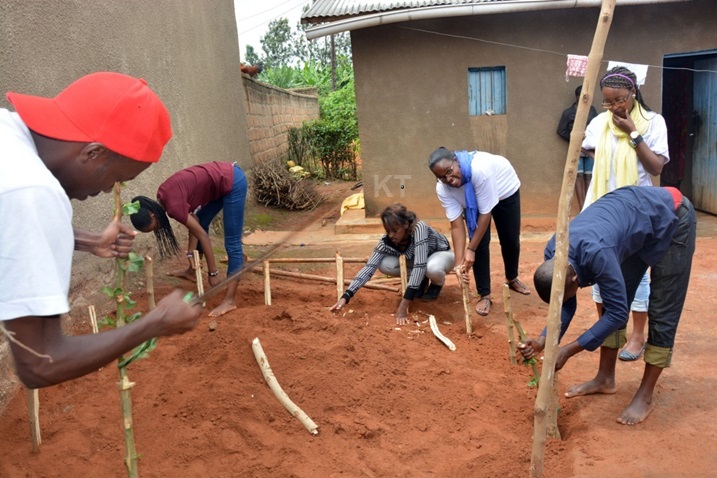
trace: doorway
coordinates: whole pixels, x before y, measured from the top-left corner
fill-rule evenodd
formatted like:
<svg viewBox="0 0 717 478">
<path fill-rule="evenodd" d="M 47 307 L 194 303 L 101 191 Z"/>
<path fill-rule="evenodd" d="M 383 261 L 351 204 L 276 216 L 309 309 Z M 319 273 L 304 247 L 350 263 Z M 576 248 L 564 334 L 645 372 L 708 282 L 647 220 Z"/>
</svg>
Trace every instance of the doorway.
<svg viewBox="0 0 717 478">
<path fill-rule="evenodd" d="M 677 187 L 684 194 L 691 199 L 697 209 L 717 215 L 717 72 L 717 49 L 713 51 L 666 55 L 663 61 L 664 70 L 662 95 L 663 115 L 667 124 L 670 161 L 664 168 L 660 178 L 660 185 Z"/>
</svg>

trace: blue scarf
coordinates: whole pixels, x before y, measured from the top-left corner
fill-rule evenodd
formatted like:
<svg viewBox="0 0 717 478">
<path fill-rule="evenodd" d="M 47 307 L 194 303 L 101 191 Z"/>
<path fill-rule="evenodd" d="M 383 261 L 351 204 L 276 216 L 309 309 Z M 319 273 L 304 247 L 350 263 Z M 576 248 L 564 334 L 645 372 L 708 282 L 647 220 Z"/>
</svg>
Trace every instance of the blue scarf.
<svg viewBox="0 0 717 478">
<path fill-rule="evenodd" d="M 472 155 L 464 150 L 455 152 L 460 167 L 462 178 L 461 186 L 465 186 L 465 200 L 466 204 L 465 213 L 465 217 L 468 229 L 469 239 L 472 239 L 477 226 L 478 206 L 474 188 L 471 181 L 472 175 L 471 163 Z"/>
</svg>

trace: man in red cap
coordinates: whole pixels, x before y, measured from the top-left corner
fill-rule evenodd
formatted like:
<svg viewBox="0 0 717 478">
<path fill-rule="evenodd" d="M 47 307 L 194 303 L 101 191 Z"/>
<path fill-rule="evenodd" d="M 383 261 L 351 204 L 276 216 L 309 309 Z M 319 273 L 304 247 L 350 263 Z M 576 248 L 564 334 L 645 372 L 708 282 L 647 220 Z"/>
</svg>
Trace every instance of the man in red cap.
<svg viewBox="0 0 717 478">
<path fill-rule="evenodd" d="M 156 308 L 141 319 L 124 327 L 94 335 L 67 336 L 62 333 L 60 315 L 69 312 L 68 297 L 73 250 L 87 251 L 101 257 L 126 257 L 136 232 L 119 222 L 113 222 L 100 234 L 73 230 L 71 199 L 84 199 L 112 189 L 115 182 L 131 180 L 159 159 L 172 134 L 169 115 L 161 101 L 143 80 L 116 73 L 100 72 L 81 77 L 52 99 L 7 92 L 7 98 L 16 112 L 0 109 L 0 279 L 0 325 L 9 337 L 18 376 L 28 388 L 38 388 L 66 381 L 94 371 L 152 337 L 180 334 L 193 329 L 202 311 L 201 307 L 184 303 L 181 291 L 175 291 L 158 303 Z"/>
</svg>

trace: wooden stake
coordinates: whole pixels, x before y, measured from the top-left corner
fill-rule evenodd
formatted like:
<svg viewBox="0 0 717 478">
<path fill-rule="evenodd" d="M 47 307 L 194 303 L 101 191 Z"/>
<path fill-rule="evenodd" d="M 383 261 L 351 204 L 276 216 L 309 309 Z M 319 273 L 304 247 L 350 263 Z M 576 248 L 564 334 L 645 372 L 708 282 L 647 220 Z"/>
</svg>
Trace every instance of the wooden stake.
<svg viewBox="0 0 717 478">
<path fill-rule="evenodd" d="M 148 255 L 144 255 L 145 263 L 146 289 L 148 298 L 148 302 L 149 310 L 153 310 L 156 308 L 155 295 L 153 281 L 153 263 L 152 258 Z"/>
<path fill-rule="evenodd" d="M 336 281 L 337 289 L 337 296 L 340 300 L 343 294 L 344 278 L 344 263 L 342 257 L 337 250 L 335 259 L 336 263 L 337 277 Z"/>
<path fill-rule="evenodd" d="M 29 417 L 30 430 L 31 434 L 32 450 L 35 454 L 40 451 L 41 435 L 39 413 L 39 395 L 37 389 L 27 389 L 27 394 Z"/>
<path fill-rule="evenodd" d="M 258 337 L 252 340 L 252 349 L 256 360 L 268 385 L 275 396 L 291 415 L 298 419 L 311 435 L 318 435 L 318 427 L 312 419 L 288 397 L 278 382 L 269 364 L 266 356 L 260 343 Z"/>
<path fill-rule="evenodd" d="M 401 294 L 404 295 L 407 288 L 408 279 L 406 259 L 405 255 L 399 255 L 399 262 L 401 282 Z"/>
<path fill-rule="evenodd" d="M 511 311 L 511 319 L 514 324 L 516 329 L 518 332 L 520 341 L 523 342 L 526 340 L 527 336 L 519 321 L 513 316 Z M 533 375 L 536 381 L 536 386 L 540 381 L 540 373 L 537 366 L 537 363 L 533 362 L 531 366 L 533 373 Z"/>
<path fill-rule="evenodd" d="M 557 378 L 555 371 L 560 325 L 560 314 L 563 302 L 565 278 L 567 269 L 569 213 L 577 171 L 577 163 L 589 111 L 606 41 L 611 23 L 616 0 L 603 0 L 601 10 L 588 59 L 587 67 L 578 104 L 566 160 L 558 208 L 555 261 L 548 320 L 548 326 L 541 378 L 541 382 L 535 404 L 533 443 L 531 456 L 530 477 L 535 478 L 543 477 L 544 467 L 544 454 L 547 429 L 548 410 L 556 405 L 557 397 L 550 397 L 557 388 L 554 382 Z"/>
<path fill-rule="evenodd" d="M 135 384 L 128 379 L 126 367 L 119 367 L 119 378 L 118 387 L 120 391 L 122 418 L 122 423 L 125 441 L 125 447 L 126 453 L 124 461 L 127 473 L 130 478 L 138 478 L 137 456 L 133 431 L 132 406 L 130 390 Z M 121 185 L 118 181 L 114 186 L 115 215 L 114 220 L 120 222 L 122 217 Z M 116 328 L 122 327 L 126 324 L 125 319 L 125 306 L 123 296 L 117 296 Z M 124 294 L 125 286 L 125 270 L 122 268 L 124 259 L 116 258 L 117 272 L 117 286 Z M 121 362 L 124 357 L 117 359 Z"/>
<path fill-rule="evenodd" d="M 204 294 L 204 289 L 202 272 L 199 252 L 196 248 L 192 251 L 193 255 L 193 263 L 192 265 L 195 271 L 198 297 Z M 206 304 L 202 304 L 203 306 Z"/>
<path fill-rule="evenodd" d="M 503 289 L 503 304 L 506 317 L 506 321 L 508 336 L 509 350 L 510 362 L 513 366 L 517 364 L 516 355 L 516 350 L 514 338 L 514 330 L 512 310 L 510 300 L 509 284 L 504 284 Z"/>
<path fill-rule="evenodd" d="M 469 284 L 465 283 L 462 276 L 463 266 L 461 266 L 455 270 L 459 285 L 461 289 L 464 314 L 466 326 L 466 332 L 469 336 L 473 332 L 472 327 L 471 313 Z"/>
<path fill-rule="evenodd" d="M 263 264 L 264 288 L 265 305 L 272 305 L 271 301 L 270 278 L 270 265 L 269 261 L 264 261 Z"/>
<path fill-rule="evenodd" d="M 99 332 L 98 327 L 95 308 L 94 305 L 89 305 L 88 308 L 90 319 L 92 331 L 95 334 Z"/>
</svg>

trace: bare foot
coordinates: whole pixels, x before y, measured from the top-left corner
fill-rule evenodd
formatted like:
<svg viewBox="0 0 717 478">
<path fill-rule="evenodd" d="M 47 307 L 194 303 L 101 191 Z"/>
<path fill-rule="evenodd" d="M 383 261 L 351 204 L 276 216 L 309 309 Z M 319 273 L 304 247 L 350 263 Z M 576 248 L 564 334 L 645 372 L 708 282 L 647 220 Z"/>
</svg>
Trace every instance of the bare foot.
<svg viewBox="0 0 717 478">
<path fill-rule="evenodd" d="M 568 398 L 592 394 L 615 394 L 617 389 L 613 381 L 604 381 L 596 379 L 580 384 L 572 385 L 564 395 Z"/>
<path fill-rule="evenodd" d="M 222 302 L 221 304 L 214 309 L 209 313 L 209 317 L 218 317 L 223 315 L 237 308 L 234 303 L 226 303 Z"/>
<path fill-rule="evenodd" d="M 627 425 L 635 425 L 644 421 L 649 415 L 655 407 L 654 401 L 647 402 L 641 399 L 635 397 L 631 403 L 621 414 L 617 419 L 619 423 Z"/>
<path fill-rule="evenodd" d="M 180 270 L 167 272 L 167 275 L 181 278 L 189 280 L 196 283 L 196 276 L 195 272 L 191 269 L 182 269 Z"/>
</svg>

